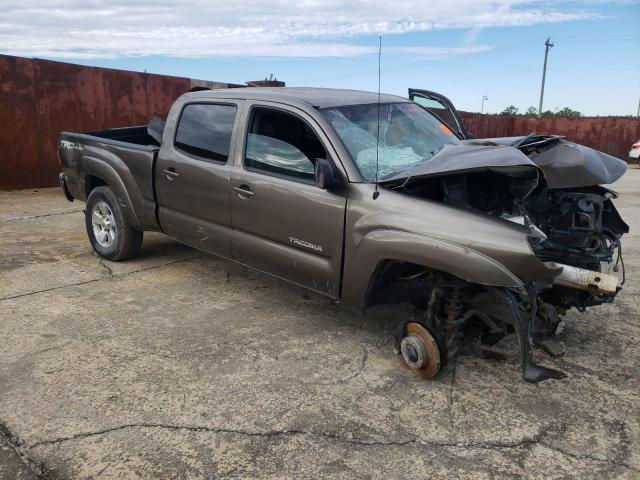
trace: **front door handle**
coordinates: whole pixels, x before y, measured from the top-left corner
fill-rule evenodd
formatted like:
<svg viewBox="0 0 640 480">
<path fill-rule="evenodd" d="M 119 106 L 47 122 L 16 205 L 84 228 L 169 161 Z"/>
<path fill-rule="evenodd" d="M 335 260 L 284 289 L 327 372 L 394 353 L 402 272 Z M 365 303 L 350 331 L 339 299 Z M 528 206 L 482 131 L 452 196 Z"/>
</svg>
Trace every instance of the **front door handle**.
<svg viewBox="0 0 640 480">
<path fill-rule="evenodd" d="M 240 197 L 250 197 L 255 195 L 255 193 L 251 191 L 249 187 L 246 185 L 241 185 L 236 187 L 232 187 L 232 190 L 237 193 Z"/>
<path fill-rule="evenodd" d="M 162 170 L 162 171 L 166 176 L 168 180 L 172 180 L 180 175 L 179 174 L 179 173 L 175 171 L 176 170 L 172 167 L 170 167 L 170 168 Z"/>
</svg>

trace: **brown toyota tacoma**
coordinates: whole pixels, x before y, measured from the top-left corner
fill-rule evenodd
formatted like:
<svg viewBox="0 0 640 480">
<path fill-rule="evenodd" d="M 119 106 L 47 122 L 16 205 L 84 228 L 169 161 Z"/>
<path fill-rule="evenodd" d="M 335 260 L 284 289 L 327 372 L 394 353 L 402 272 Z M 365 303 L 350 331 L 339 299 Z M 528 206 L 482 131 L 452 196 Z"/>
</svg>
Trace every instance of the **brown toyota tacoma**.
<svg viewBox="0 0 640 480">
<path fill-rule="evenodd" d="M 409 99 L 359 91 L 303 88 L 247 88 L 183 94 L 174 104 L 165 122 L 156 118 L 147 125 L 84 134 L 64 132 L 60 135 L 61 184 L 67 199 L 86 201 L 86 228 L 94 251 L 109 261 L 134 257 L 141 247 L 144 231 L 161 231 L 179 241 L 273 275 L 323 294 L 348 307 L 363 311 L 374 304 L 413 304 L 416 313 L 409 318 L 389 319 L 400 324 L 396 347 L 412 371 L 425 378 L 433 378 L 464 343 L 475 338 L 491 345 L 513 332 L 520 346 L 523 377 L 529 382 L 562 377 L 562 373 L 533 363 L 532 344 L 556 332 L 561 316 L 574 307 L 579 311 L 613 300 L 624 282 L 620 237 L 629 230 L 613 205 L 616 193 L 600 185 L 613 183 L 627 170 L 624 161 L 552 135 L 531 134 L 522 138 L 472 139 L 447 98 L 425 90 L 409 90 Z"/>
</svg>

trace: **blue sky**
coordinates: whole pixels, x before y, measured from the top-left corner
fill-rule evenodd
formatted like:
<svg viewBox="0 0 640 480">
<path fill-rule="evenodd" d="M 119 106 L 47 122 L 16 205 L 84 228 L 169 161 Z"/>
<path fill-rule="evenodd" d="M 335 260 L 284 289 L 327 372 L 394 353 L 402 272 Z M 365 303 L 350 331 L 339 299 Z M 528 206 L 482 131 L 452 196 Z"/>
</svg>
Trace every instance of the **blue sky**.
<svg viewBox="0 0 640 480">
<path fill-rule="evenodd" d="M 316 86 L 376 90 L 378 33 L 383 36 L 382 91 L 405 95 L 408 87 L 432 89 L 447 95 L 462 110 L 479 111 L 483 94 L 489 97 L 484 111 L 496 112 L 513 103 L 523 111 L 531 104 L 537 108 L 545 39 L 550 36 L 555 46 L 550 50 L 544 108 L 553 110 L 567 106 L 588 114 L 636 114 L 640 97 L 640 4 L 636 1 L 548 1 L 452 0 L 448 2 L 358 2 L 277 0 L 273 2 L 250 0 L 223 3 L 189 0 L 178 7 L 166 0 L 137 2 L 135 7 L 123 1 L 35 1 L 27 7 L 10 0 L 0 23 L 0 52 L 66 61 L 83 64 L 238 83 L 262 78 L 271 73 L 293 86 Z"/>
</svg>

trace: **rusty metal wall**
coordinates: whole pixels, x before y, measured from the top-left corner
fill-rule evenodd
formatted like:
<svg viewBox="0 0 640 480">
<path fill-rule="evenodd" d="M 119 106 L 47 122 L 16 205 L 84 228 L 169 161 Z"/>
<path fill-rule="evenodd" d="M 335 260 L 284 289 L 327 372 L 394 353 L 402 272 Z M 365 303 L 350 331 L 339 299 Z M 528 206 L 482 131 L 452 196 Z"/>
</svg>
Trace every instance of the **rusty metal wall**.
<svg viewBox="0 0 640 480">
<path fill-rule="evenodd" d="M 531 132 L 564 135 L 567 139 L 599 150 L 622 159 L 626 159 L 632 144 L 640 138 L 640 119 L 627 117 L 585 117 L 572 119 L 568 118 L 542 118 L 484 114 L 465 112 L 459 112 L 468 131 L 478 138 L 485 138 L 526 135 Z"/>
<path fill-rule="evenodd" d="M 3 173 L 0 177 L 0 189 L 33 188 L 57 185 L 57 175 L 60 169 L 57 157 L 57 139 L 60 131 L 92 131 L 139 124 L 146 124 L 152 115 L 165 116 L 176 97 L 190 90 L 190 79 L 75 65 L 59 62 L 0 55 L 0 167 Z"/>
<path fill-rule="evenodd" d="M 0 55 L 0 167 L 3 173 L 0 177 L 0 189 L 33 188 L 56 185 L 59 168 L 57 157 L 57 141 L 60 130 L 91 131 L 146 123 L 152 115 L 165 116 L 174 100 L 192 87 L 190 78 L 166 76 L 83 66 L 59 62 Z M 613 117 L 587 117 L 578 119 L 513 117 L 460 112 L 468 130 L 478 137 L 491 137 L 524 135 L 531 132 L 561 134 L 573 141 L 590 146 L 621 158 L 626 158 L 630 145 L 640 138 L 640 119 Z"/>
</svg>

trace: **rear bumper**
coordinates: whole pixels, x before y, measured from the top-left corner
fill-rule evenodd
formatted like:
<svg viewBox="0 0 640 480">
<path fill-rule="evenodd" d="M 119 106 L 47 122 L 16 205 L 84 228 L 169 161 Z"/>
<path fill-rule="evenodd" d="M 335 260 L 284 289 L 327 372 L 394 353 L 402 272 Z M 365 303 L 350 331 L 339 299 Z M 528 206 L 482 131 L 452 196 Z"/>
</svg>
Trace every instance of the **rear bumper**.
<svg viewBox="0 0 640 480">
<path fill-rule="evenodd" d="M 66 199 L 71 202 L 73 202 L 74 198 L 72 194 L 70 193 L 68 188 L 67 188 L 65 176 L 64 172 L 59 173 L 59 182 L 64 194 Z"/>
</svg>

